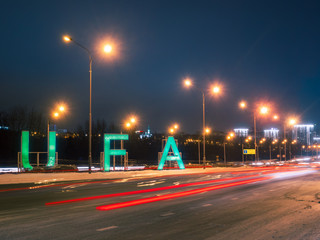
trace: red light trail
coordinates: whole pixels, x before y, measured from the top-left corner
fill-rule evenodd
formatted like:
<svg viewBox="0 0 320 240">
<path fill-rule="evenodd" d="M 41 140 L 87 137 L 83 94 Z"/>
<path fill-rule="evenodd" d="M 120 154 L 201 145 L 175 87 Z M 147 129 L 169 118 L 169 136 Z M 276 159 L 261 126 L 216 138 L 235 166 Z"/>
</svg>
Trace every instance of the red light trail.
<svg viewBox="0 0 320 240">
<path fill-rule="evenodd" d="M 208 184 L 217 182 L 228 181 L 236 180 L 246 178 L 248 178 L 257 177 L 261 175 L 255 174 L 257 175 L 253 175 L 245 176 L 228 178 L 211 180 L 198 182 L 189 183 L 177 185 L 162 187 L 148 189 L 133 191 L 118 193 L 109 194 L 97 196 L 87 197 L 75 199 L 66 200 L 53 202 L 45 203 L 45 205 L 53 205 L 71 203 L 76 202 L 93 200 L 107 198 L 123 196 L 132 195 L 151 192 L 160 191 L 179 188 L 193 186 Z"/>
<path fill-rule="evenodd" d="M 260 178 L 252 179 L 247 180 L 229 183 L 218 185 L 207 187 L 192 190 L 181 192 L 152 197 L 124 202 L 106 205 L 96 207 L 97 210 L 105 211 L 110 210 L 127 207 L 143 204 L 155 202 L 160 201 L 177 198 L 202 193 L 207 191 L 211 191 L 219 189 L 231 187 L 261 181 L 270 179 L 272 177 L 264 177 Z"/>
</svg>

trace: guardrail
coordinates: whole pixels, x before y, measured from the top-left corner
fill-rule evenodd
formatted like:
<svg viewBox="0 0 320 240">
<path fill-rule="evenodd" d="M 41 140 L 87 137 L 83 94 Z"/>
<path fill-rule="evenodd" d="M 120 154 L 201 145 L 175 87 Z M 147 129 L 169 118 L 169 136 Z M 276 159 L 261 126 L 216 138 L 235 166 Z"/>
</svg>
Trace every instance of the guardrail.
<svg viewBox="0 0 320 240">
<path fill-rule="evenodd" d="M 36 154 L 36 161 L 37 161 L 36 165 L 37 167 L 41 166 L 45 166 L 47 164 L 40 164 L 40 154 L 46 154 L 47 156 L 48 152 L 29 152 L 29 154 Z M 22 160 L 21 152 L 18 152 L 18 161 L 17 159 L 18 172 L 22 172 L 23 167 Z M 58 152 L 56 152 L 55 159 L 55 165 L 58 165 Z"/>
</svg>

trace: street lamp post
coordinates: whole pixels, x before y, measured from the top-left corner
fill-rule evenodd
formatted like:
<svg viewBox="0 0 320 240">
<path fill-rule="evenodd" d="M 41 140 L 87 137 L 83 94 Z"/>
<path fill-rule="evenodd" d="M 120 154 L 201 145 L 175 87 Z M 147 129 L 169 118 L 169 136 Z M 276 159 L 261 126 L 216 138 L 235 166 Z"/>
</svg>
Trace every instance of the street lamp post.
<svg viewBox="0 0 320 240">
<path fill-rule="evenodd" d="M 226 158 L 226 142 L 223 143 L 224 149 L 224 165 L 226 166 L 227 159 Z"/>
<path fill-rule="evenodd" d="M 92 158 L 92 64 L 93 60 L 92 55 L 88 48 L 87 48 L 81 44 L 70 37 L 68 36 L 64 36 L 63 39 L 66 42 L 72 42 L 74 43 L 81 48 L 88 54 L 89 60 L 89 152 L 88 156 L 89 174 L 91 174 Z M 104 51 L 109 53 L 110 52 L 112 51 L 112 47 L 110 45 L 106 45 L 104 49 Z"/>
<path fill-rule="evenodd" d="M 254 110 L 254 138 L 255 152 L 255 163 L 257 159 L 257 149 L 256 134 L 256 113 Z"/>
<path fill-rule="evenodd" d="M 206 157 L 205 146 L 206 142 L 205 123 L 205 96 L 204 92 L 202 92 L 203 104 L 203 165 L 204 165 L 203 167 L 205 170 L 206 166 Z"/>
<path fill-rule="evenodd" d="M 89 57 L 89 153 L 88 160 L 89 170 L 89 174 L 91 174 L 92 158 L 92 55 L 88 48 L 84 47 L 84 46 L 68 36 L 64 36 L 64 38 L 63 38 L 65 42 L 72 42 L 84 50 L 85 50 Z"/>
<path fill-rule="evenodd" d="M 205 109 L 205 92 L 201 89 L 196 86 L 195 86 L 202 94 L 202 101 L 203 119 L 203 126 L 202 130 L 203 138 L 203 167 L 205 170 L 206 166 L 206 153 L 205 149 L 206 141 L 206 132 Z M 193 85 L 192 81 L 189 79 L 185 79 L 184 81 L 184 85 L 189 88 L 190 87 Z M 219 94 L 220 90 L 220 87 L 218 86 L 214 86 L 212 89 L 213 94 Z"/>
<path fill-rule="evenodd" d="M 270 157 L 269 155 L 270 159 L 270 163 L 271 162 L 272 156 L 272 146 L 270 142 L 269 151 L 269 153 Z"/>
<path fill-rule="evenodd" d="M 301 148 L 301 158 L 303 156 L 303 152 L 302 151 L 305 147 L 305 145 L 302 145 Z"/>
<path fill-rule="evenodd" d="M 226 168 L 227 165 L 227 161 L 226 152 L 226 148 L 227 140 L 230 140 L 235 136 L 233 132 L 232 132 L 228 134 L 226 138 L 226 139 L 223 144 L 224 150 L 224 164 Z"/>
<path fill-rule="evenodd" d="M 258 158 L 259 161 L 259 148 L 257 146 L 257 129 L 256 125 L 257 115 L 257 111 L 255 108 L 253 111 L 253 117 L 254 133 L 254 137 L 255 155 L 255 162 L 256 162 Z M 266 106 L 261 106 L 260 108 L 259 106 L 258 112 L 263 115 L 267 114 L 269 112 L 269 108 Z M 247 102 L 242 100 L 239 104 L 239 107 L 242 109 L 246 109 L 247 107 Z"/>
<path fill-rule="evenodd" d="M 244 153 L 243 152 L 244 148 L 244 144 L 242 141 L 241 145 L 242 155 L 242 163 L 244 166 Z"/>
<path fill-rule="evenodd" d="M 287 141 L 285 141 L 284 145 L 284 149 L 285 161 L 285 163 L 287 159 L 287 155 L 286 152 L 287 154 L 286 142 Z M 286 139 L 286 122 L 284 124 L 284 140 L 287 140 Z"/>
</svg>

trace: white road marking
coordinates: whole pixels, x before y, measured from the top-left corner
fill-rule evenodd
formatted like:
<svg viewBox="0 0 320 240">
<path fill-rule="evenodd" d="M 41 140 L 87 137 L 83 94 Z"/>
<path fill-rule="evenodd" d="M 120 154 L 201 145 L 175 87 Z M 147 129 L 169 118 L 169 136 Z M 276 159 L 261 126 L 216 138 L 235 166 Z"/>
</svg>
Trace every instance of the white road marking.
<svg viewBox="0 0 320 240">
<path fill-rule="evenodd" d="M 172 212 L 168 212 L 160 215 L 160 216 L 164 217 L 173 215 L 176 214 Z"/>
<path fill-rule="evenodd" d="M 118 228 L 118 226 L 109 226 L 109 227 L 97 229 L 95 230 L 99 232 L 102 231 L 110 230 Z"/>
<path fill-rule="evenodd" d="M 213 205 L 211 204 L 206 204 L 202 205 L 204 207 L 208 207 Z"/>
</svg>

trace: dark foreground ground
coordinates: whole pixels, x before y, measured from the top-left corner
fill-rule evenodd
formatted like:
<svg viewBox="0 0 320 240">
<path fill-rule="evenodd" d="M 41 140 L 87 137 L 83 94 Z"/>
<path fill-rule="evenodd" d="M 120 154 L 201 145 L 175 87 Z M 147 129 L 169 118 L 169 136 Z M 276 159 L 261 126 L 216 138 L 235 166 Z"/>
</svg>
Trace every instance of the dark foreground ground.
<svg viewBox="0 0 320 240">
<path fill-rule="evenodd" d="M 264 171 L 246 172 L 234 174 L 228 173 L 209 173 L 177 176 L 179 175 L 142 179 L 122 179 L 115 181 L 95 183 L 67 184 L 42 188 L 24 189 L 13 191 L 0 191 L 0 239 L 111 239 L 115 240 L 120 239 L 233 239 L 320 239 L 320 178 L 318 170 L 304 172 L 290 172 L 286 175 L 276 173 L 263 175 Z M 110 204 L 186 191 L 211 186 L 246 180 L 246 178 L 160 191 L 71 203 L 45 206 L 45 203 L 69 199 L 92 196 L 177 185 L 240 176 L 248 176 L 248 180 L 263 177 L 273 177 L 268 180 L 204 192 L 187 196 L 106 211 L 99 211 L 95 207 Z M 1 190 L 20 187 L 28 187 L 28 183 L 21 185 L 1 185 Z M 260 174 L 252 177 L 256 173 Z"/>
</svg>

